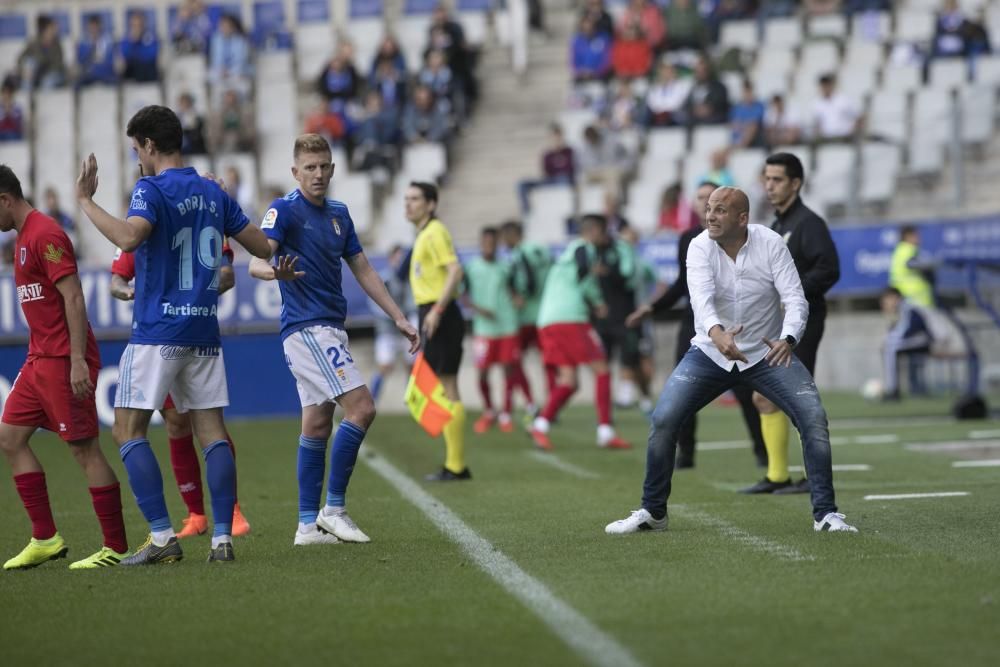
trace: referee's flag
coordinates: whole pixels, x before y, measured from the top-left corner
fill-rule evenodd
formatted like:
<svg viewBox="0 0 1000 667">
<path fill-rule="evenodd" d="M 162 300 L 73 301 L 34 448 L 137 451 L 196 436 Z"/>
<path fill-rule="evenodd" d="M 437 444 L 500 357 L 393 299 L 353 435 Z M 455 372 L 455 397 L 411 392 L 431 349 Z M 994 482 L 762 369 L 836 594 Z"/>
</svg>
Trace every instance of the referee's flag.
<svg viewBox="0 0 1000 667">
<path fill-rule="evenodd" d="M 415 359 L 404 396 L 405 401 L 413 417 L 431 437 L 437 437 L 454 416 L 454 404 L 445 395 L 444 388 L 439 379 L 424 358 L 423 352 L 419 352 Z"/>
</svg>

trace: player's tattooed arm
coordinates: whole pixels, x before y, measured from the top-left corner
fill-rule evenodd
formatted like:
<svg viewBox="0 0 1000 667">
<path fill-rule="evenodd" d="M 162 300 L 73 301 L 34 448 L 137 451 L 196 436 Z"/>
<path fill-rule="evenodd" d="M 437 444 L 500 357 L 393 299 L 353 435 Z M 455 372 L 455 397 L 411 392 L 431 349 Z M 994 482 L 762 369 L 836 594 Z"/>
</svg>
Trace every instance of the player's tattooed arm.
<svg viewBox="0 0 1000 667">
<path fill-rule="evenodd" d="M 130 285 L 122 276 L 112 273 L 110 287 L 110 293 L 114 298 L 125 301 L 130 301 L 134 299 L 135 293 L 134 287 Z"/>
</svg>

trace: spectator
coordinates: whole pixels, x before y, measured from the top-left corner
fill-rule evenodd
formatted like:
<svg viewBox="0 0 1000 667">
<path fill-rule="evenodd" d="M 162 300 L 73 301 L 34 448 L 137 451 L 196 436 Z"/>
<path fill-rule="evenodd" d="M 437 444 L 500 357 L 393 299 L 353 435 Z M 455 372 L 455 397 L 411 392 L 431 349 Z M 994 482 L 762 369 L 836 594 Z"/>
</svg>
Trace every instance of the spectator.
<svg viewBox="0 0 1000 667">
<path fill-rule="evenodd" d="M 987 27 L 986 6 L 980 6 L 976 19 L 968 22 L 967 34 L 966 38 L 968 47 L 969 55 L 974 57 L 979 55 L 992 54 L 992 49 Z"/>
<path fill-rule="evenodd" d="M 649 0 L 631 0 L 620 19 L 619 26 L 621 30 L 633 23 L 639 24 L 643 35 L 651 49 L 656 52 L 662 49 L 665 41 L 666 29 L 661 11 L 657 5 Z"/>
<path fill-rule="evenodd" d="M 353 164 L 361 171 L 379 170 L 386 176 L 393 171 L 397 159 L 398 129 L 398 114 L 384 108 L 382 96 L 375 90 L 370 90 L 365 96 L 365 103 L 363 115 L 358 121 L 356 144 L 352 157 Z"/>
<path fill-rule="evenodd" d="M 932 42 L 932 48 L 931 57 L 965 57 L 968 53 L 967 35 L 968 31 L 967 21 L 956 0 L 945 0 L 941 11 L 937 14 L 935 32 Z"/>
<path fill-rule="evenodd" d="M 803 4 L 807 15 L 811 16 L 828 15 L 838 13 L 842 10 L 842 0 L 804 0 Z"/>
<path fill-rule="evenodd" d="M 254 122 L 252 114 L 252 105 L 243 103 L 235 90 L 229 89 L 223 95 L 219 107 L 210 114 L 209 133 L 213 153 L 250 152 L 254 150 L 255 141 Z"/>
<path fill-rule="evenodd" d="M 637 22 L 632 22 L 624 26 L 620 35 L 613 43 L 611 51 L 611 65 L 616 78 L 630 80 L 646 76 L 650 69 L 653 57 L 652 50 L 644 38 Z"/>
<path fill-rule="evenodd" d="M 404 113 L 403 120 L 403 133 L 405 142 L 409 144 L 424 142 L 430 142 L 447 143 L 450 137 L 450 125 L 447 112 L 435 99 L 433 93 L 427 86 L 417 85 L 413 91 L 412 98 Z"/>
<path fill-rule="evenodd" d="M 58 25 L 52 17 L 45 15 L 38 15 L 36 22 L 36 37 L 28 42 L 18 57 L 17 64 L 19 80 L 36 88 L 49 89 L 65 85 L 67 76 L 66 66 L 63 54 Z"/>
<path fill-rule="evenodd" d="M 159 47 L 158 41 L 153 31 L 148 29 L 146 23 L 146 16 L 141 10 L 133 10 L 128 15 L 128 26 L 127 33 L 120 46 L 122 65 L 122 78 L 128 81 L 145 82 L 154 82 L 159 80 L 159 73 L 157 64 Z"/>
<path fill-rule="evenodd" d="M 682 124 L 683 110 L 692 88 L 691 78 L 679 78 L 676 69 L 672 63 L 664 62 L 658 66 L 656 78 L 646 94 L 645 102 L 648 112 L 648 124 L 653 127 L 662 127 Z"/>
<path fill-rule="evenodd" d="M 572 41 L 571 52 L 571 58 L 574 81 L 578 83 L 593 81 L 605 81 L 609 78 L 611 71 L 611 56 L 612 40 L 609 34 L 597 32 L 593 20 L 586 15 L 580 19 L 578 30 Z"/>
<path fill-rule="evenodd" d="M 451 69 L 469 104 L 473 104 L 478 97 L 478 84 L 474 75 L 475 54 L 468 47 L 462 26 L 451 17 L 446 6 L 442 3 L 436 6 L 433 13 L 425 53 L 435 49 L 445 52 L 447 64 Z"/>
<path fill-rule="evenodd" d="M 58 194 L 52 186 L 47 186 L 44 192 L 44 201 L 45 207 L 44 212 L 58 223 L 69 237 L 72 244 L 77 247 L 78 241 L 75 222 L 72 217 L 62 210 L 60 204 Z"/>
<path fill-rule="evenodd" d="M 193 96 L 186 92 L 179 95 L 176 113 L 181 123 L 183 134 L 181 151 L 183 155 L 201 155 L 208 153 L 205 135 L 205 122 L 203 116 L 196 110 Z"/>
<path fill-rule="evenodd" d="M 820 97 L 815 101 L 813 112 L 814 134 L 815 139 L 820 142 L 843 141 L 850 140 L 860 128 L 862 119 L 861 112 L 858 106 L 849 98 L 836 92 L 836 77 L 831 74 L 825 74 L 819 78 Z"/>
<path fill-rule="evenodd" d="M 234 166 L 230 165 L 225 168 L 223 176 L 224 189 L 231 198 L 235 200 L 246 215 L 254 220 L 254 208 L 256 201 L 256 195 L 250 183 L 243 180 L 240 171 Z"/>
<path fill-rule="evenodd" d="M 617 196 L 621 189 L 623 180 L 631 168 L 631 161 L 627 151 L 614 137 L 592 125 L 586 128 L 584 134 L 584 142 L 577 156 L 576 167 L 587 183 L 602 183 L 608 192 Z"/>
<path fill-rule="evenodd" d="M 457 115 L 461 117 L 460 110 L 461 106 L 460 101 L 462 94 L 456 87 L 452 71 L 447 64 L 445 53 L 439 50 L 430 50 L 425 57 L 425 65 L 416 78 L 416 83 L 430 88 L 439 102 L 448 102 L 448 109 L 455 109 Z"/>
<path fill-rule="evenodd" d="M 543 177 L 539 179 L 529 179 L 520 181 L 518 185 L 518 194 L 522 212 L 526 214 L 529 210 L 529 197 L 531 190 L 540 186 L 558 184 L 573 184 L 575 180 L 575 158 L 573 149 L 566 142 L 561 125 L 554 123 L 549 126 L 550 145 L 544 152 L 542 156 L 542 169 Z"/>
<path fill-rule="evenodd" d="M 381 61 L 378 66 L 369 87 L 380 94 L 383 108 L 387 111 L 391 111 L 399 117 L 406 102 L 406 75 L 398 71 L 391 62 Z"/>
<path fill-rule="evenodd" d="M 728 166 L 728 161 L 729 153 L 728 149 L 717 149 L 710 154 L 709 159 L 709 168 L 699 180 L 699 182 L 711 182 L 721 186 L 735 186 L 735 180 Z"/>
<path fill-rule="evenodd" d="M 369 76 L 370 81 L 373 82 L 379 69 L 384 63 L 388 63 L 400 79 L 406 78 L 407 69 L 405 57 L 396 38 L 390 34 L 386 34 L 383 38 L 374 57 L 370 71 Z"/>
<path fill-rule="evenodd" d="M 798 144 L 802 138 L 802 123 L 797 112 L 792 108 L 788 107 L 782 95 L 776 94 L 771 97 L 771 103 L 764 116 L 764 128 L 765 142 L 769 148 Z"/>
<path fill-rule="evenodd" d="M 320 94 L 337 109 L 341 109 L 350 101 L 357 97 L 359 90 L 359 76 L 351 58 L 352 51 L 349 46 L 340 45 L 336 53 L 320 76 L 317 84 Z"/>
<path fill-rule="evenodd" d="M 632 130 L 640 116 L 640 108 L 628 82 L 623 80 L 617 80 L 613 86 L 610 98 L 607 102 L 603 115 L 608 128 L 616 132 L 620 132 Z"/>
<path fill-rule="evenodd" d="M 614 32 L 614 28 L 613 21 L 610 15 L 606 10 L 604 4 L 604 0 L 587 0 L 580 18 L 587 17 L 592 21 L 596 33 L 605 35 L 609 37 L 613 36 Z"/>
<path fill-rule="evenodd" d="M 230 14 L 225 14 L 220 19 L 218 29 L 210 40 L 209 69 L 209 79 L 218 92 L 233 89 L 244 95 L 250 92 L 252 71 L 250 43 L 238 18 Z"/>
<path fill-rule="evenodd" d="M 664 189 L 661 199 L 659 214 L 658 230 L 681 234 L 699 223 L 699 219 L 689 205 L 682 199 L 682 187 L 680 183 L 674 183 Z"/>
<path fill-rule="evenodd" d="M 92 14 L 86 17 L 85 26 L 85 33 L 80 40 L 77 49 L 78 83 L 81 87 L 96 83 L 113 84 L 117 82 L 117 75 L 115 69 L 115 46 L 110 32 L 104 27 L 102 18 L 100 14 Z"/>
<path fill-rule="evenodd" d="M 331 146 L 338 146 L 345 139 L 347 132 L 345 118 L 340 112 L 332 109 L 330 104 L 320 101 L 311 112 L 307 114 L 304 120 L 304 133 L 311 134 L 318 134 L 324 137 Z"/>
<path fill-rule="evenodd" d="M 713 43 L 717 42 L 722 23 L 729 20 L 738 20 L 754 18 L 757 12 L 757 0 L 716 0 L 707 15 L 706 20 L 707 38 Z"/>
<path fill-rule="evenodd" d="M 754 96 L 753 85 L 749 78 L 744 78 L 742 86 L 742 96 L 740 102 L 732 107 L 730 115 L 730 123 L 732 130 L 732 143 L 736 148 L 764 147 L 764 137 L 763 124 L 765 113 L 765 105 Z"/>
<path fill-rule="evenodd" d="M 25 125 L 22 109 L 15 99 L 16 88 L 13 81 L 8 77 L 0 87 L 0 142 L 17 141 L 25 140 Z"/>
<path fill-rule="evenodd" d="M 689 96 L 685 105 L 685 112 L 688 124 L 694 125 L 727 123 L 729 119 L 730 105 L 727 88 L 716 76 L 706 55 L 702 54 L 697 59 L 694 70 L 694 82 Z"/>
<path fill-rule="evenodd" d="M 673 0 L 664 11 L 667 31 L 666 36 L 666 47 L 670 50 L 688 49 L 700 51 L 708 46 L 708 30 L 705 22 L 695 3 L 691 0 Z"/>
<path fill-rule="evenodd" d="M 171 28 L 171 40 L 176 54 L 207 54 L 209 44 L 213 31 L 213 27 L 202 0 L 184 0 L 179 7 L 177 14 Z"/>
</svg>

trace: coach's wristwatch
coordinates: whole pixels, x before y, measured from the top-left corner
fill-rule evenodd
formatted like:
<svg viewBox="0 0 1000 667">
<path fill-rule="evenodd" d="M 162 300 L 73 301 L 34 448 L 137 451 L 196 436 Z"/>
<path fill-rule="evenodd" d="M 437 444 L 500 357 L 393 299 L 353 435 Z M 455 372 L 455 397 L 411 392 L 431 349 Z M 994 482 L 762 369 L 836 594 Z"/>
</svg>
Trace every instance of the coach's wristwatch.
<svg viewBox="0 0 1000 667">
<path fill-rule="evenodd" d="M 796 346 L 797 342 L 794 336 L 790 335 L 786 335 L 784 339 L 793 349 Z"/>
</svg>

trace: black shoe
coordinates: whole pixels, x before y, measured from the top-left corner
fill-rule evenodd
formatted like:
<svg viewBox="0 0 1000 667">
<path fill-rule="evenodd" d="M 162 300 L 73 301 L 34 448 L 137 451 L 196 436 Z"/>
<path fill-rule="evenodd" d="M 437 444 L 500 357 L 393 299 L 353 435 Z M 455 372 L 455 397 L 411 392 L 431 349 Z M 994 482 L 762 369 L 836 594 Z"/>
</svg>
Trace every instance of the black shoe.
<svg viewBox="0 0 1000 667">
<path fill-rule="evenodd" d="M 779 495 L 801 494 L 810 493 L 811 487 L 808 478 L 803 478 L 798 482 L 774 491 L 774 494 Z"/>
<path fill-rule="evenodd" d="M 675 463 L 675 469 L 691 469 L 695 467 L 694 457 L 686 454 L 678 453 Z"/>
<path fill-rule="evenodd" d="M 783 482 L 774 482 L 770 480 L 765 476 L 762 480 L 749 487 L 739 490 L 739 493 L 748 494 L 768 494 L 778 492 L 779 489 L 787 488 L 792 486 L 790 479 Z"/>
<path fill-rule="evenodd" d="M 216 547 L 211 549 L 208 559 L 208 563 L 217 562 L 234 562 L 235 560 L 232 542 L 222 542 Z"/>
<path fill-rule="evenodd" d="M 886 393 L 880 398 L 881 402 L 901 402 L 901 393 L 897 390 L 895 391 Z"/>
<path fill-rule="evenodd" d="M 439 472 L 431 474 L 425 476 L 425 481 L 436 482 L 456 481 L 465 480 L 471 480 L 471 473 L 468 466 L 459 473 L 455 473 L 448 469 L 443 467 Z"/>
</svg>

